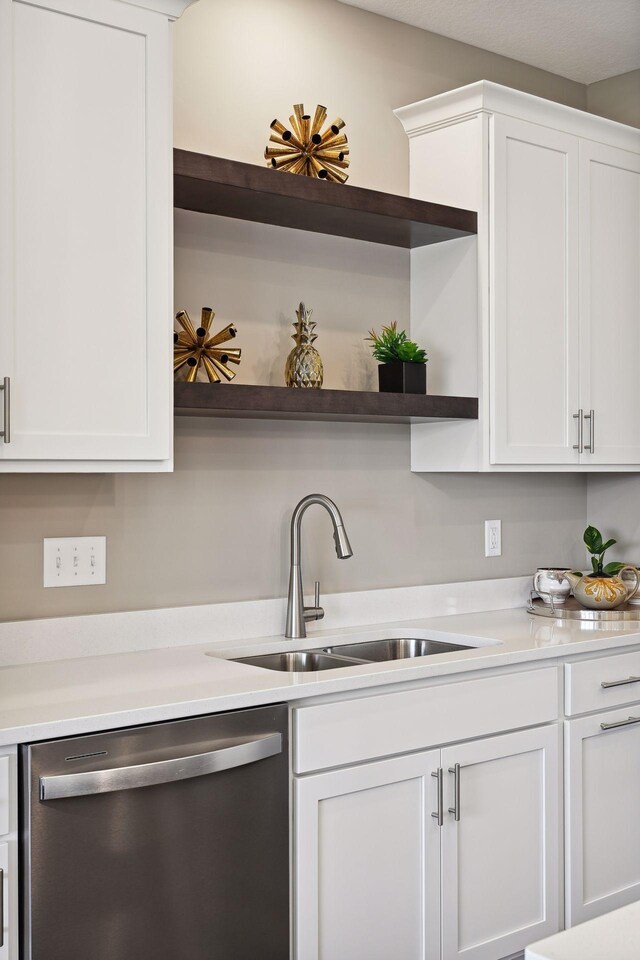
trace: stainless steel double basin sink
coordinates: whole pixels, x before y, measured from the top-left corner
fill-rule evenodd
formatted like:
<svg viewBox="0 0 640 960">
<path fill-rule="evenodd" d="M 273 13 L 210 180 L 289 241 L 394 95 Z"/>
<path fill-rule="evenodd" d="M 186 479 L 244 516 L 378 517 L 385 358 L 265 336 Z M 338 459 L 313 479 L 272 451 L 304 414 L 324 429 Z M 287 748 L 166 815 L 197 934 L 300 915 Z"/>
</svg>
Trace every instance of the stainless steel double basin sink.
<svg viewBox="0 0 640 960">
<path fill-rule="evenodd" d="M 320 671 L 370 663 L 415 658 L 455 651 L 469 649 L 468 646 L 429 639 L 405 638 L 399 637 L 328 646 L 319 650 L 296 651 L 235 658 L 235 662 L 244 663 L 277 671 L 303 673 Z"/>
</svg>

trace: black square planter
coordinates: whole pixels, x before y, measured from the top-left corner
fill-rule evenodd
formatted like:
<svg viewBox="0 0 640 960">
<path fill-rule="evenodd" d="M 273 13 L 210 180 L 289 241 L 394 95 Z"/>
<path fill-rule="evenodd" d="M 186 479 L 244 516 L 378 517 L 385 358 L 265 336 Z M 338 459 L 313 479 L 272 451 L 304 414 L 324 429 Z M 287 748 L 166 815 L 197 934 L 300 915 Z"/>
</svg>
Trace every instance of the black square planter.
<svg viewBox="0 0 640 960">
<path fill-rule="evenodd" d="M 378 370 L 380 392 L 408 393 L 413 394 L 426 394 L 426 363 L 406 362 L 398 361 L 379 365 Z"/>
</svg>

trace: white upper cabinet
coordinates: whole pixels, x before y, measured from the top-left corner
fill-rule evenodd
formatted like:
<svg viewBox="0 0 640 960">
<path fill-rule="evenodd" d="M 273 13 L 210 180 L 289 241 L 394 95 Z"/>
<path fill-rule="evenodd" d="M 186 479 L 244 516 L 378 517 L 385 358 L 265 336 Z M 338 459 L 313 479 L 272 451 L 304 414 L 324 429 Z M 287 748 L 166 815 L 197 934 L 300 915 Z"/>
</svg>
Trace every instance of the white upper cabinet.
<svg viewBox="0 0 640 960">
<path fill-rule="evenodd" d="M 589 424 L 585 431 L 583 460 L 597 465 L 640 464 L 640 404 L 637 387 L 640 364 L 640 155 L 590 141 L 581 141 L 580 146 L 580 305 L 581 327 L 580 350 L 580 403 Z"/>
<path fill-rule="evenodd" d="M 640 130 L 483 81 L 395 111 L 410 137 L 412 196 L 479 211 L 478 237 L 425 248 L 412 254 L 412 334 L 428 348 L 430 388 L 439 393 L 478 395 L 479 421 L 412 425 L 412 469 L 419 471 L 542 471 L 637 470 L 640 463 L 640 402 L 635 383 L 640 361 Z"/>
<path fill-rule="evenodd" d="M 2 99 L 0 106 L 0 164 L 1 254 L 0 383 L 4 385 L 0 471 L 164 470 L 172 468 L 172 133 L 170 21 L 188 5 L 188 0 L 133 3 L 111 0 L 0 0 Z"/>
<path fill-rule="evenodd" d="M 490 248 L 490 369 L 491 463 L 548 464 L 578 463 L 578 452 L 573 446 L 576 429 L 572 416 L 578 410 L 578 229 L 578 138 L 498 114 L 492 121 Z"/>
</svg>

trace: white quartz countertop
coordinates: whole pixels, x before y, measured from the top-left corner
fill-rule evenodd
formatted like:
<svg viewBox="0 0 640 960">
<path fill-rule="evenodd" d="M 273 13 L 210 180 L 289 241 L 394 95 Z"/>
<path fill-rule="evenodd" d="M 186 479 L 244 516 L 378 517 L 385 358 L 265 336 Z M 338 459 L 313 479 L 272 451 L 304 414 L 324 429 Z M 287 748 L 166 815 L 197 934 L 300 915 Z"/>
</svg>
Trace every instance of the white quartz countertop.
<svg viewBox="0 0 640 960">
<path fill-rule="evenodd" d="M 0 745 L 59 737 L 264 704 L 346 692 L 521 663 L 601 651 L 640 643 L 640 623 L 609 623 L 606 628 L 532 617 L 522 608 L 400 621 L 317 632 L 305 641 L 292 641 L 276 636 L 226 643 L 209 643 L 8 666 L 0 669 Z M 410 660 L 399 660 L 304 674 L 289 674 L 229 661 L 230 657 L 339 644 L 395 636 L 427 637 L 470 645 L 469 649 Z"/>
<path fill-rule="evenodd" d="M 525 960 L 637 960 L 640 955 L 640 901 L 591 920 L 532 945 L 525 951 Z"/>
</svg>

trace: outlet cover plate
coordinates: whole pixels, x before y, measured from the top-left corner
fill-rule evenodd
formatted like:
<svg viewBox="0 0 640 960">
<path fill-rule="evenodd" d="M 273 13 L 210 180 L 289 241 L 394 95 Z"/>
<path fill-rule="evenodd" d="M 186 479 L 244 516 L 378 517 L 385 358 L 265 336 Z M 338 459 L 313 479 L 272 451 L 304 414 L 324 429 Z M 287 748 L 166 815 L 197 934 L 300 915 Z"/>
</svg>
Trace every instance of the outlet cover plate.
<svg viewBox="0 0 640 960">
<path fill-rule="evenodd" d="M 44 546 L 44 571 L 43 584 L 45 588 L 50 587 L 93 585 L 106 583 L 106 536 L 92 537 L 60 538 L 45 538 L 43 542 Z"/>
<path fill-rule="evenodd" d="M 485 557 L 494 557 L 501 556 L 501 520 L 487 520 L 485 523 Z"/>
</svg>

